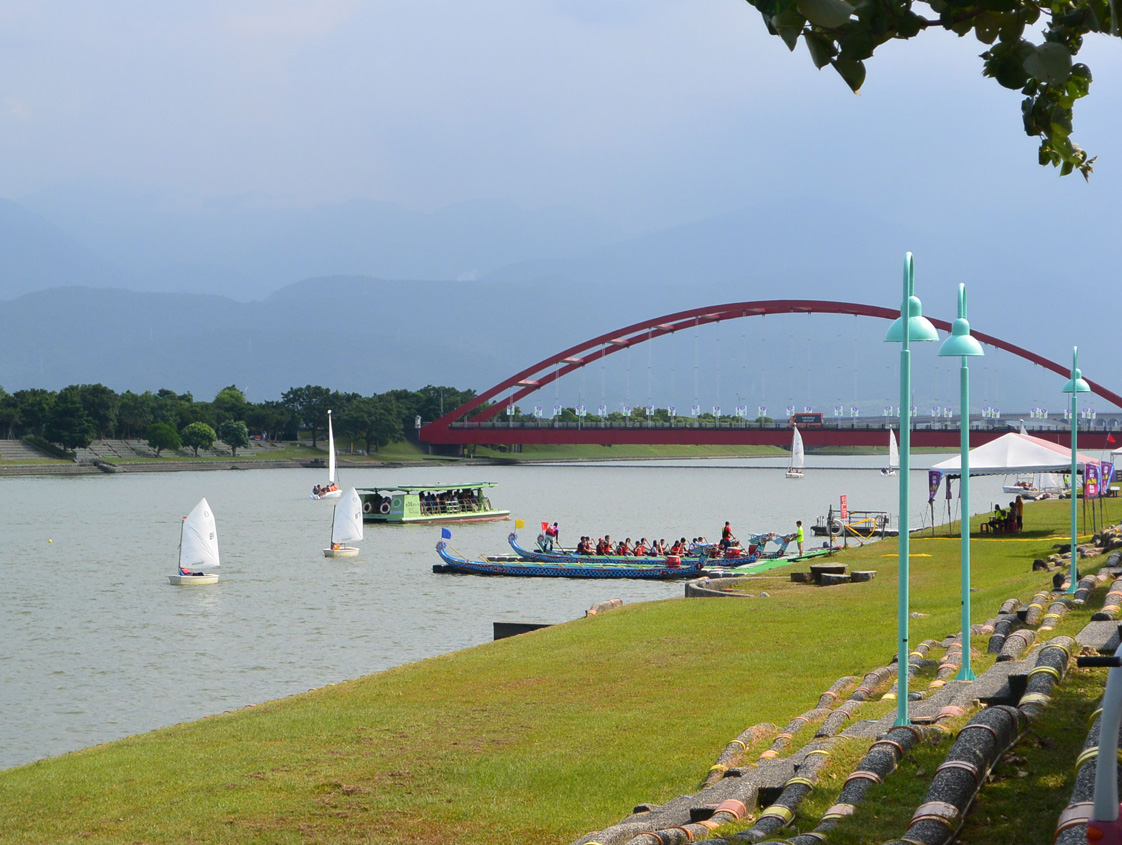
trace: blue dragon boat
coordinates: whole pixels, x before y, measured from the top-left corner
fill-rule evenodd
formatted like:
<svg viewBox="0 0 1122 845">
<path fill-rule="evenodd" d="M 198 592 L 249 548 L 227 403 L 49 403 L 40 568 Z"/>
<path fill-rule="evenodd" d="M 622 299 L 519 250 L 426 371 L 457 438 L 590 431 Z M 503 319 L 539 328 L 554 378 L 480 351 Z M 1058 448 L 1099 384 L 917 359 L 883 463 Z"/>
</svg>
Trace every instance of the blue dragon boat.
<svg viewBox="0 0 1122 845">
<path fill-rule="evenodd" d="M 655 563 L 638 564 L 615 562 L 601 558 L 580 557 L 574 560 L 550 562 L 525 560 L 511 562 L 473 561 L 455 555 L 448 550 L 446 542 L 442 540 L 436 544 L 436 549 L 444 563 L 433 566 L 434 572 L 505 576 L 619 579 L 675 579 L 695 577 L 701 574 L 702 559 L 679 563 L 662 559 Z"/>
<path fill-rule="evenodd" d="M 538 550 L 528 550 L 518 544 L 516 532 L 511 532 L 508 536 L 508 542 L 519 558 L 529 561 L 552 563 L 586 563 L 590 562 L 623 564 L 634 567 L 647 566 L 664 566 L 668 560 L 668 556 L 597 555 L 579 555 L 572 551 L 556 548 L 552 551 L 547 551 L 539 546 Z M 707 555 L 706 550 L 702 550 L 698 555 L 679 557 L 681 565 L 691 565 L 696 562 L 699 566 L 705 563 Z"/>
</svg>

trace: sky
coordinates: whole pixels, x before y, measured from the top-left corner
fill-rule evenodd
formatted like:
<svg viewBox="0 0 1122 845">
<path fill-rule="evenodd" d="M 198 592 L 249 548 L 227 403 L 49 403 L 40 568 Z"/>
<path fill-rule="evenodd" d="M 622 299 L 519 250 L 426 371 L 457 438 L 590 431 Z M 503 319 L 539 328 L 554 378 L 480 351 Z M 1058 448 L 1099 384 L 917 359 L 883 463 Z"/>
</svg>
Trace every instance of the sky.
<svg viewBox="0 0 1122 845">
<path fill-rule="evenodd" d="M 1092 186 L 1036 165 L 1036 143 L 1020 129 L 1020 95 L 981 77 L 981 43 L 937 33 L 881 48 L 857 97 L 832 70 L 816 71 L 802 44 L 791 54 L 743 0 L 455 0 L 147 3 L 13 2 L 0 6 L 0 195 L 14 200 L 57 185 L 109 182 L 175 194 L 177 201 L 299 207 L 365 197 L 428 210 L 478 198 L 504 199 L 528 209 L 568 204 L 594 211 L 605 221 L 636 233 L 711 216 L 782 194 L 858 199 L 908 217 L 947 222 L 964 194 L 1012 203 L 1039 202 L 1042 217 L 1119 185 L 1122 51 L 1093 38 L 1085 51 L 1096 75 L 1091 97 L 1078 106 L 1076 139 L 1100 158 Z"/>
<path fill-rule="evenodd" d="M 1023 134 L 1019 94 L 982 77 L 981 43 L 935 31 L 878 49 L 858 96 L 831 69 L 816 71 L 802 43 L 792 54 L 744 0 L 368 0 L 200 0 L 186 4 L 7 0 L 0 6 L 0 197 L 20 201 L 44 192 L 89 186 L 190 208 L 299 209 L 366 198 L 425 212 L 476 200 L 502 200 L 528 210 L 567 206 L 594 216 L 616 232 L 636 236 L 762 204 L 818 201 L 920 232 L 944 254 L 916 254 L 917 286 L 930 284 L 923 271 L 937 264 L 954 283 L 956 246 L 992 239 L 989 264 L 971 269 L 972 302 L 985 302 L 983 284 L 1011 303 L 1006 325 L 989 315 L 994 335 L 1017 338 L 1061 331 L 1061 340 L 1040 351 L 1062 357 L 1082 324 L 1102 313 L 1108 331 L 1117 265 L 1117 224 L 1122 181 L 1122 41 L 1090 37 L 1079 58 L 1094 70 L 1091 96 L 1077 104 L 1074 139 L 1098 158 L 1091 182 L 1037 165 L 1037 140 Z M 898 302 L 900 253 L 885 257 L 886 279 L 869 280 L 868 289 L 838 291 L 838 299 L 890 304 Z M 1083 371 L 1104 381 L 1111 357 L 1088 350 Z M 945 315 L 954 291 L 943 291 L 937 311 Z M 1031 283 L 1022 282 L 1026 266 L 1038 269 Z"/>
</svg>

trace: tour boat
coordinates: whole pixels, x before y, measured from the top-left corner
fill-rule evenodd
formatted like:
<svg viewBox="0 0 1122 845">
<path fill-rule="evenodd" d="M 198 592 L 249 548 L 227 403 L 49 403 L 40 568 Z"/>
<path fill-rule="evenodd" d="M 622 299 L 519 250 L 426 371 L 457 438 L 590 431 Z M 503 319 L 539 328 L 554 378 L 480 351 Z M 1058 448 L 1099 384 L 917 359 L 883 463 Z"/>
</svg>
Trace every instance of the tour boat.
<svg viewBox="0 0 1122 845">
<path fill-rule="evenodd" d="M 196 585 L 217 583 L 219 577 L 218 573 L 207 571 L 220 566 L 215 519 L 207 501 L 204 497 L 187 516 L 183 517 L 176 574 L 167 576 L 171 585 Z"/>
<path fill-rule="evenodd" d="M 361 541 L 363 537 L 363 524 L 362 501 L 356 489 L 352 488 L 334 505 L 330 544 L 329 548 L 323 549 L 324 556 L 329 558 L 357 556 L 359 549 L 345 544 L 350 542 Z"/>
<path fill-rule="evenodd" d="M 417 486 L 383 486 L 359 489 L 364 520 L 368 522 L 396 524 L 420 524 L 493 521 L 509 519 L 509 511 L 494 508 L 485 494 L 485 489 L 496 486 L 494 482 L 476 482 L 472 483 Z"/>
</svg>

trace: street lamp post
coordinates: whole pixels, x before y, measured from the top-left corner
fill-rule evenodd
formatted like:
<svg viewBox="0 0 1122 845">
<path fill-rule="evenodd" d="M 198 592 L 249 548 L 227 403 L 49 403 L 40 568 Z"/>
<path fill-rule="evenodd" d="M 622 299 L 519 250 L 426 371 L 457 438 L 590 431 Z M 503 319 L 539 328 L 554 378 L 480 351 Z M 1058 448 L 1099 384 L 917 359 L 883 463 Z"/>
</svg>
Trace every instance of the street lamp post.
<svg viewBox="0 0 1122 845">
<path fill-rule="evenodd" d="M 1090 392 L 1090 387 L 1082 377 L 1077 361 L 1078 355 L 1078 348 L 1073 346 L 1073 361 L 1071 377 L 1064 385 L 1062 392 L 1071 394 L 1071 450 L 1070 491 L 1071 504 L 1070 513 L 1071 540 L 1070 555 L 1070 582 L 1067 592 L 1072 595 L 1076 592 L 1078 579 L 1077 560 L 1078 556 L 1077 547 L 1077 453 L 1078 415 L 1078 393 Z"/>
<path fill-rule="evenodd" d="M 914 294 L 914 269 L 912 252 L 905 255 L 903 278 L 903 294 L 900 318 L 891 323 L 884 341 L 901 343 L 900 363 L 899 498 L 899 533 L 898 556 L 899 560 L 898 591 L 898 643 L 897 726 L 909 725 L 908 708 L 908 669 L 910 654 L 908 642 L 910 507 L 909 495 L 911 400 L 910 341 L 935 341 L 939 339 L 935 327 L 922 316 L 921 302 Z"/>
<path fill-rule="evenodd" d="M 951 336 L 944 341 L 939 351 L 940 357 L 961 357 L 960 378 L 960 481 L 961 517 L 960 525 L 961 543 L 961 622 L 962 664 L 956 680 L 971 681 L 977 679 L 970 665 L 970 500 L 969 496 L 970 476 L 969 450 L 970 446 L 969 419 L 969 380 L 968 357 L 985 355 L 981 345 L 971 334 L 967 318 L 966 289 L 964 284 L 959 284 L 958 317 L 953 324 Z"/>
</svg>

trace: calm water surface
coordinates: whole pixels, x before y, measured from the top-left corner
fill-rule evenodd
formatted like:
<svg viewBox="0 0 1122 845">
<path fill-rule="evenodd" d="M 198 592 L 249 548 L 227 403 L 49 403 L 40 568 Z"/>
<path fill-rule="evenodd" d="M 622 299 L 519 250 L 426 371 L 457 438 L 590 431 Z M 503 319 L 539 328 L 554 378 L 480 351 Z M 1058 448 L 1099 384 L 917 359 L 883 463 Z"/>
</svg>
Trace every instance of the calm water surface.
<svg viewBox="0 0 1122 845">
<path fill-rule="evenodd" d="M 0 479 L 0 566 L 5 584 L 0 629 L 0 769 L 199 717 L 253 704 L 489 641 L 494 621 L 559 623 L 580 617 L 595 602 L 618 597 L 628 603 L 683 596 L 682 583 L 487 578 L 433 574 L 439 527 L 367 526 L 359 558 L 326 560 L 320 551 L 328 541 L 332 504 L 306 498 L 322 473 L 309 469 Z M 532 539 L 541 520 L 558 520 L 565 543 L 580 535 L 717 537 L 726 518 L 736 531 L 791 531 L 797 518 L 808 526 L 844 493 L 854 510 L 888 510 L 896 524 L 897 479 L 880 477 L 875 458 L 828 458 L 831 469 L 816 469 L 811 457 L 805 480 L 784 479 L 785 460 L 715 460 L 599 465 L 377 469 L 343 472 L 343 485 L 498 482 L 491 501 L 527 521 L 524 539 Z M 181 518 L 205 495 L 216 514 L 223 565 L 217 586 L 173 588 L 164 577 L 174 571 Z M 469 556 L 506 552 L 513 521 L 452 527 L 452 544 Z M 977 479 L 972 489 L 976 511 L 1004 498 L 999 479 Z M 925 472 L 911 477 L 913 525 L 920 525 L 927 504 Z M 930 463 L 914 455 L 913 467 Z"/>
</svg>

